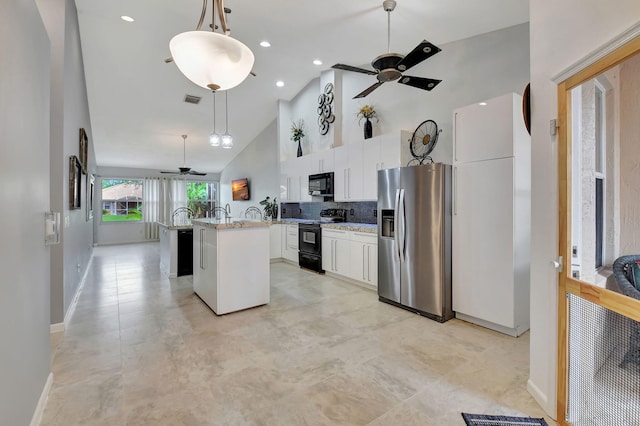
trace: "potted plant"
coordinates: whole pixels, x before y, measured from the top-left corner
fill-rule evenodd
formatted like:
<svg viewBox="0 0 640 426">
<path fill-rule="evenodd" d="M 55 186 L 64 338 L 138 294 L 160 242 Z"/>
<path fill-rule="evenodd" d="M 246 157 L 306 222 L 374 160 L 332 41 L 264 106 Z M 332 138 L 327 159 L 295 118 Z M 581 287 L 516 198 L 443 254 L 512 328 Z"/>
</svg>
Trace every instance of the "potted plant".
<svg viewBox="0 0 640 426">
<path fill-rule="evenodd" d="M 275 196 L 273 200 L 272 201 L 268 195 L 265 199 L 259 202 L 260 205 L 264 206 L 263 210 L 265 215 L 265 217 L 269 218 L 270 217 L 273 219 L 277 218 L 278 212 L 278 207 Z"/>
<path fill-rule="evenodd" d="M 359 117 L 359 124 L 363 118 L 365 119 L 364 132 L 364 139 L 368 139 L 372 137 L 372 126 L 371 119 L 376 117 L 376 122 L 379 122 L 376 111 L 372 105 L 363 105 L 357 113 L 357 117 Z"/>
<path fill-rule="evenodd" d="M 292 140 L 298 143 L 297 153 L 297 157 L 302 157 L 302 151 L 300 141 L 305 136 L 304 129 L 304 122 L 301 118 L 298 122 L 292 122 L 291 131 L 291 140 Z"/>
</svg>

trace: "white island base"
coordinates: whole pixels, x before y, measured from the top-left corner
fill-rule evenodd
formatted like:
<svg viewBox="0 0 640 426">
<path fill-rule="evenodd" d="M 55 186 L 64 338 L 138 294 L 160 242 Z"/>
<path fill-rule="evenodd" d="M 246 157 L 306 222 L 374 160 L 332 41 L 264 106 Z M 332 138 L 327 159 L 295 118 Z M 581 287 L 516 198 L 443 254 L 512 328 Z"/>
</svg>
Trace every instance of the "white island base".
<svg viewBox="0 0 640 426">
<path fill-rule="evenodd" d="M 269 254 L 269 224 L 264 222 L 238 221 L 220 221 L 209 219 L 193 220 L 193 240 L 194 248 L 193 257 L 194 267 L 193 280 L 195 292 L 217 315 L 221 315 L 269 303 L 270 299 Z"/>
</svg>

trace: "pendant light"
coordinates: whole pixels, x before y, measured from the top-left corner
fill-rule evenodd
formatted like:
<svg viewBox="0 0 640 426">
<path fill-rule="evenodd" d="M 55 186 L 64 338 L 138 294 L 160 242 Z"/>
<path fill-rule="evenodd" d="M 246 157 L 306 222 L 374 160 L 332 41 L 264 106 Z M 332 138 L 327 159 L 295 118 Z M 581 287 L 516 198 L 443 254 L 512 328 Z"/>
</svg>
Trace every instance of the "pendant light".
<svg viewBox="0 0 640 426">
<path fill-rule="evenodd" d="M 212 0 L 212 16 L 211 31 L 200 31 L 207 10 L 208 0 L 203 0 L 203 7 L 198 25 L 195 31 L 190 31 L 179 34 L 172 38 L 169 44 L 172 57 L 178 68 L 188 79 L 199 86 L 213 90 L 227 90 L 240 84 L 250 74 L 255 58 L 253 52 L 245 45 L 229 35 L 230 31 L 227 26 L 223 0 Z M 222 33 L 214 32 L 217 28 L 215 20 L 216 7 Z"/>
<path fill-rule="evenodd" d="M 229 149 L 233 148 L 233 139 L 231 135 L 229 134 L 228 129 L 228 95 L 226 90 L 225 93 L 225 119 L 226 123 L 225 128 L 225 133 L 222 137 L 222 142 L 221 144 L 222 148 Z"/>
<path fill-rule="evenodd" d="M 209 142 L 211 146 L 216 147 L 220 146 L 221 144 L 221 137 L 216 131 L 216 104 L 215 91 L 212 91 L 213 95 L 213 130 L 211 134 L 209 136 Z"/>
</svg>

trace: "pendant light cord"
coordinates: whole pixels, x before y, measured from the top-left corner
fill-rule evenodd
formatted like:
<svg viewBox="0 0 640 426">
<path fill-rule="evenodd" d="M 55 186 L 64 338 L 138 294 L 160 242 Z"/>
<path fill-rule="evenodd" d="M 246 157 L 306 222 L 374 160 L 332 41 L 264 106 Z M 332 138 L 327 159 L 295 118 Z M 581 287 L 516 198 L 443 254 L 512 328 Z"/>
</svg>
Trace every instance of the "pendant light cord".
<svg viewBox="0 0 640 426">
<path fill-rule="evenodd" d="M 216 133 L 216 123 L 217 119 L 216 110 L 216 93 L 217 92 L 213 91 L 214 110 L 214 133 Z"/>
<path fill-rule="evenodd" d="M 388 16 L 388 53 L 391 53 L 390 48 L 390 20 L 391 12 L 389 11 L 387 12 Z"/>
<path fill-rule="evenodd" d="M 228 91 L 225 91 L 225 122 L 226 120 L 225 129 L 225 133 L 228 134 Z"/>
</svg>

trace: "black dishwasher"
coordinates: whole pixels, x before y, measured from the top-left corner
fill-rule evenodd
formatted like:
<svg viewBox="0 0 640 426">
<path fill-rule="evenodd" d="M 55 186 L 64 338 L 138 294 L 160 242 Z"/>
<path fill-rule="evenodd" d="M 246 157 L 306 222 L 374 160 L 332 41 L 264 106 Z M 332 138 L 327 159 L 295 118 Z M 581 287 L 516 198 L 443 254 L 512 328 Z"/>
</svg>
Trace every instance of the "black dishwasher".
<svg viewBox="0 0 640 426">
<path fill-rule="evenodd" d="M 193 275 L 193 233 L 192 228 L 188 230 L 177 230 L 177 237 L 177 276 L 189 275 Z"/>
</svg>

